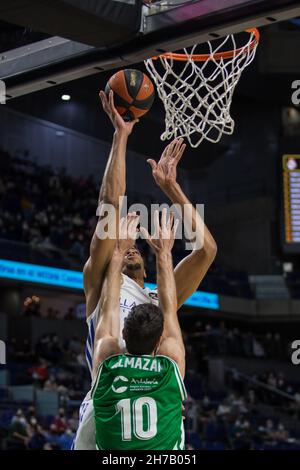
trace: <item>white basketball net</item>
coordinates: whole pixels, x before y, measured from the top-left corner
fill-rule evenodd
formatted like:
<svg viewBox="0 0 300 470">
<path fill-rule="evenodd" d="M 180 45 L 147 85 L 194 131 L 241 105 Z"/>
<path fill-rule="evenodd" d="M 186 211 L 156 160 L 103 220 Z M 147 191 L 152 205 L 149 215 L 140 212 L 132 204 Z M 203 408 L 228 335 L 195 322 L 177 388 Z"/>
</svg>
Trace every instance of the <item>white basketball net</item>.
<svg viewBox="0 0 300 470">
<path fill-rule="evenodd" d="M 235 124 L 230 114 L 230 110 L 234 91 L 243 71 L 255 58 L 258 42 L 255 32 L 251 30 L 249 34 L 249 41 L 242 47 L 238 47 L 234 35 L 227 36 L 216 48 L 213 42 L 207 42 L 208 52 L 206 60 L 197 62 L 194 57 L 197 53 L 198 44 L 183 50 L 186 55 L 186 61 L 178 61 L 171 57 L 158 56 L 155 60 L 151 58 L 145 61 L 145 65 L 157 87 L 158 94 L 164 105 L 166 113 L 165 120 L 165 132 L 160 136 L 162 140 L 181 137 L 186 137 L 192 147 L 198 147 L 204 139 L 214 143 L 218 142 L 224 134 L 232 135 Z M 225 58 L 224 49 L 234 51 L 232 57 Z"/>
</svg>

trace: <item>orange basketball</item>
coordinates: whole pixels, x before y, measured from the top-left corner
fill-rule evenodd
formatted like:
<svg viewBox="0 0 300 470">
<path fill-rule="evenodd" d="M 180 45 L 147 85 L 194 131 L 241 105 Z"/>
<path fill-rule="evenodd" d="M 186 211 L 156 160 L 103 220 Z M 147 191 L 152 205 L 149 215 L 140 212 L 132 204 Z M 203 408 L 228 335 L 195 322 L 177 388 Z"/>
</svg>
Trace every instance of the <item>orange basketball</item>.
<svg viewBox="0 0 300 470">
<path fill-rule="evenodd" d="M 114 74 L 109 80 L 106 86 L 105 92 L 108 95 L 111 89 L 114 93 L 114 103 L 118 111 L 123 118 L 128 121 L 139 118 L 148 112 L 152 105 L 155 97 L 154 87 L 152 82 L 147 75 L 138 70 L 130 69 L 125 69 Z"/>
</svg>

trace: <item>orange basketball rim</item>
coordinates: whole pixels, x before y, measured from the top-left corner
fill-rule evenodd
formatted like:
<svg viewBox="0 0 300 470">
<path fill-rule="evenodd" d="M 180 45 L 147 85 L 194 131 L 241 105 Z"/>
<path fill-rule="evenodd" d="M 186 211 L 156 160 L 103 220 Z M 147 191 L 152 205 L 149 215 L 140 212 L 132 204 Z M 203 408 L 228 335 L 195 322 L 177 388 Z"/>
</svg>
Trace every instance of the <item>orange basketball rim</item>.
<svg viewBox="0 0 300 470">
<path fill-rule="evenodd" d="M 171 59 L 178 61 L 186 61 L 190 58 L 192 58 L 194 62 L 204 62 L 213 59 L 217 60 L 225 59 L 229 59 L 233 58 L 241 53 L 245 52 L 245 49 L 253 50 L 259 43 L 260 39 L 260 31 L 256 28 L 245 29 L 245 32 L 255 35 L 248 47 L 245 46 L 227 51 L 221 52 L 217 52 L 210 54 L 193 54 L 189 55 L 184 53 L 183 54 L 168 52 L 169 53 L 164 53 L 158 56 L 152 57 L 153 60 L 156 60 L 160 58 Z"/>
</svg>

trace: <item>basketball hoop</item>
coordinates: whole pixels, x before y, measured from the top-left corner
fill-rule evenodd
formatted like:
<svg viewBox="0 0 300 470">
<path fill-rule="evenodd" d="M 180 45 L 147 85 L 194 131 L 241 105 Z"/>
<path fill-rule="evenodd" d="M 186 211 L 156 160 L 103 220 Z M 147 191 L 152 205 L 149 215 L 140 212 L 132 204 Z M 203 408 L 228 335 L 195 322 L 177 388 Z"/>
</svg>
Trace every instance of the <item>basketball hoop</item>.
<svg viewBox="0 0 300 470">
<path fill-rule="evenodd" d="M 246 44 L 239 47 L 237 39 L 234 35 L 230 35 L 223 39 L 217 45 L 215 41 L 208 41 L 205 45 L 207 53 L 196 53 L 200 46 L 196 45 L 184 50 L 183 54 L 173 53 L 167 53 L 145 60 L 145 65 L 157 87 L 158 94 L 164 105 L 166 113 L 165 120 L 165 132 L 160 136 L 162 140 L 181 137 L 186 137 L 193 148 L 198 147 L 203 140 L 207 140 L 213 143 L 218 143 L 224 134 L 231 135 L 234 131 L 235 124 L 230 114 L 230 110 L 234 91 L 243 71 L 254 60 L 261 33 L 256 29 L 247 29 L 244 34 L 248 34 L 249 38 Z"/>
</svg>

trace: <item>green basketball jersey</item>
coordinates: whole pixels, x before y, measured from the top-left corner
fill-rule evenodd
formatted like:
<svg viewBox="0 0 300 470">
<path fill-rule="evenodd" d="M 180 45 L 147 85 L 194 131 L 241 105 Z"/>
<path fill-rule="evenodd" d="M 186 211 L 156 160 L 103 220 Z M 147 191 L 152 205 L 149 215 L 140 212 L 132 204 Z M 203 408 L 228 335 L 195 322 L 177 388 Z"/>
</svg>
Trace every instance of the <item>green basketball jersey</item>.
<svg viewBox="0 0 300 470">
<path fill-rule="evenodd" d="M 184 435 L 182 415 L 182 401 L 186 399 L 186 391 L 176 363 L 168 357 L 162 356 L 137 356 L 125 354 L 108 357 L 100 367 L 92 392 L 96 430 L 96 442 L 98 450 L 184 450 Z"/>
</svg>

